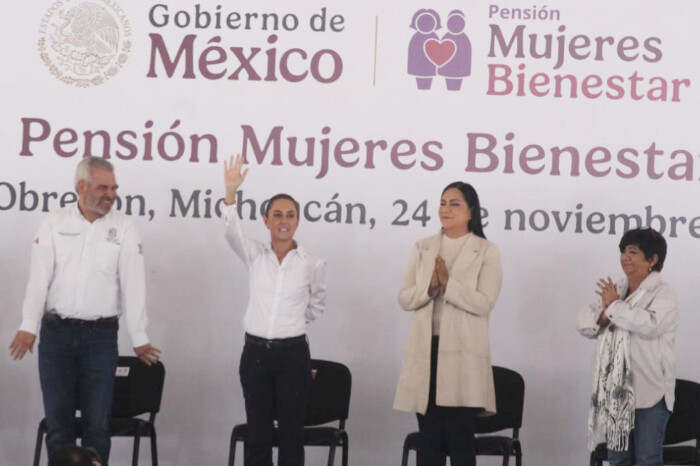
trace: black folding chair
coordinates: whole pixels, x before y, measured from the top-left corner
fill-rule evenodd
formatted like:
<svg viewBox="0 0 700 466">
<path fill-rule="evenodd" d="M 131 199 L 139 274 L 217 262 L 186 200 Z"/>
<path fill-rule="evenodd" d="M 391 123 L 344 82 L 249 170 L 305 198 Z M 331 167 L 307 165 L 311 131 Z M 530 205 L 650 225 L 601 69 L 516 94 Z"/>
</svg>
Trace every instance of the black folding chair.
<svg viewBox="0 0 700 466">
<path fill-rule="evenodd" d="M 503 466 L 508 466 L 511 455 L 515 457 L 517 466 L 522 466 L 522 447 L 519 438 L 519 430 L 522 425 L 525 386 L 523 378 L 515 371 L 501 367 L 493 366 L 497 413 L 492 416 L 478 417 L 476 425 L 476 456 L 503 456 Z M 420 432 L 413 432 L 407 436 L 404 442 L 402 460 L 402 466 L 407 466 L 410 451 L 418 451 L 420 447 Z M 512 435 L 480 435 L 483 434 L 492 434 L 512 428 Z M 446 465 L 446 457 L 444 457 L 442 466 Z"/>
<path fill-rule="evenodd" d="M 152 465 L 158 466 L 156 439 L 156 432 L 154 424 L 156 415 L 159 412 L 164 384 L 165 370 L 161 361 L 148 367 L 136 357 L 119 356 L 115 381 L 112 417 L 110 428 L 112 437 L 134 437 L 134 444 L 132 458 L 132 465 L 137 466 L 138 462 L 140 442 L 141 437 L 150 437 Z M 46 419 L 42 419 L 39 425 L 35 449 L 34 466 L 39 466 L 43 438 L 47 431 Z M 76 416 L 76 437 L 82 438 L 82 424 L 80 418 Z M 142 419 L 135 416 L 148 414 L 148 419 Z"/>
<path fill-rule="evenodd" d="M 351 373 L 345 365 L 335 362 L 312 359 L 311 364 L 315 374 L 312 384 L 304 422 L 304 446 L 324 446 L 329 448 L 328 466 L 333 466 L 336 447 L 342 447 L 342 466 L 348 466 L 348 435 L 345 429 L 345 422 L 348 416 L 351 388 Z M 239 424 L 234 427 L 231 435 L 228 465 L 235 466 L 236 442 L 246 442 L 248 437 L 248 424 Z M 277 428 L 273 440 L 274 447 L 278 445 Z M 338 421 L 338 427 L 323 425 Z"/>
<path fill-rule="evenodd" d="M 670 417 L 666 428 L 663 451 L 663 457 L 664 465 L 687 466 L 700 466 L 700 384 L 688 380 L 678 379 L 676 381 L 674 410 Z M 601 466 L 608 461 L 607 446 L 604 442 L 597 445 L 595 450 L 590 454 L 590 466 Z M 694 445 L 677 445 L 688 441 L 694 441 Z"/>
</svg>

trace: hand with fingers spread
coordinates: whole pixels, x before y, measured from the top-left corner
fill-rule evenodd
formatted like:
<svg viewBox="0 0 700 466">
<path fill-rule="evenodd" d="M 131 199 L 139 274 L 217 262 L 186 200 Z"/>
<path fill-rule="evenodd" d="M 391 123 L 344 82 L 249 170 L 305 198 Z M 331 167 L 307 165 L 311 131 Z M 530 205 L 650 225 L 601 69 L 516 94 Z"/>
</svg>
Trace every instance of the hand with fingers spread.
<svg viewBox="0 0 700 466">
<path fill-rule="evenodd" d="M 248 168 L 243 171 L 243 166 L 245 162 L 242 156 L 239 154 L 235 156 L 231 156 L 228 162 L 224 159 L 224 178 L 226 191 L 225 200 L 226 205 L 230 205 L 234 203 L 236 199 L 236 192 L 247 176 Z"/>
<path fill-rule="evenodd" d="M 29 332 L 19 330 L 15 336 L 10 346 L 10 353 L 13 360 L 20 360 L 23 358 L 27 351 L 33 352 L 33 346 L 37 336 Z"/>
</svg>

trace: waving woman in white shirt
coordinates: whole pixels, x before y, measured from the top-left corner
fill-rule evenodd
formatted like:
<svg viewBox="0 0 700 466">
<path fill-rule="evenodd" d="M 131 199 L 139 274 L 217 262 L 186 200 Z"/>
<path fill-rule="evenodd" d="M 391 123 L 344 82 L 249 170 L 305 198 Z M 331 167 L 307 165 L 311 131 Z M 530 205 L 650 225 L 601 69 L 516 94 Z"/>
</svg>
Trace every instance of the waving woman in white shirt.
<svg viewBox="0 0 700 466">
<path fill-rule="evenodd" d="M 598 441 L 607 441 L 610 466 L 621 466 L 635 464 L 643 466 L 659 466 L 663 464 L 662 449 L 666 425 L 674 404 L 675 386 L 674 348 L 678 314 L 678 307 L 674 290 L 660 276 L 666 255 L 667 248 L 665 239 L 652 228 L 629 230 L 623 236 L 619 245 L 621 266 L 626 277 L 615 284 L 610 277 L 597 281 L 599 298 L 579 313 L 577 327 L 582 336 L 598 339 L 595 364 L 592 403 L 589 418 L 589 448 L 593 449 Z"/>
<path fill-rule="evenodd" d="M 299 204 L 290 196 L 284 193 L 273 196 L 267 204 L 264 221 L 270 232 L 270 242 L 259 242 L 245 236 L 242 231 L 235 203 L 236 193 L 246 177 L 248 170 L 243 171 L 243 160 L 240 155 L 225 162 L 226 209 L 223 216 L 226 226 L 226 239 L 236 254 L 248 268 L 249 282 L 249 301 L 244 319 L 245 341 L 239 372 L 244 394 L 249 432 L 245 463 L 250 466 L 272 466 L 272 452 L 274 419 L 279 423 L 279 466 L 300 466 L 304 464 L 303 432 L 303 419 L 311 381 L 311 370 L 309 348 L 306 336 L 306 324 L 325 310 L 325 262 L 306 251 L 293 239 L 299 220 Z"/>
</svg>

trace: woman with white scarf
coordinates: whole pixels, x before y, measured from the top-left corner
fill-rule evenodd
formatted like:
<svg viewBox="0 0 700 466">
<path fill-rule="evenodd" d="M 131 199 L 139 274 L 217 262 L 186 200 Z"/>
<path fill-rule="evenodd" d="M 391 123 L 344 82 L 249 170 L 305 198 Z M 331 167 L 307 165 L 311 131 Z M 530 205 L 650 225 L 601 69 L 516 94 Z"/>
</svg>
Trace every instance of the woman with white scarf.
<svg viewBox="0 0 700 466">
<path fill-rule="evenodd" d="M 598 339 L 593 374 L 593 392 L 588 424 L 589 432 L 589 447 L 592 451 L 598 442 L 607 442 L 610 466 L 663 466 L 662 449 L 666 425 L 674 404 L 675 383 L 674 348 L 678 316 L 677 300 L 673 288 L 662 280 L 660 275 L 666 255 L 667 245 L 662 235 L 649 227 L 627 231 L 619 243 L 621 267 L 626 277 L 615 284 L 611 278 L 601 278 L 597 283 L 597 299 L 578 314 L 577 328 L 583 336 Z"/>
</svg>

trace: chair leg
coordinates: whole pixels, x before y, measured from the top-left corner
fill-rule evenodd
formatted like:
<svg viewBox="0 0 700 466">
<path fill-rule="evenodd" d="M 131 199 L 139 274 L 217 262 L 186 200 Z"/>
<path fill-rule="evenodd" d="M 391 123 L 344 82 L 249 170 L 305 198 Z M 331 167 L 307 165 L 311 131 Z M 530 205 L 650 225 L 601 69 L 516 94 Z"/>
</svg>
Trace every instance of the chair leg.
<svg viewBox="0 0 700 466">
<path fill-rule="evenodd" d="M 408 460 L 409 454 L 410 452 L 408 448 L 404 445 L 402 457 L 401 466 L 408 466 Z"/>
<path fill-rule="evenodd" d="M 150 441 L 151 441 L 151 450 L 152 462 L 152 466 L 158 466 L 157 444 L 155 427 L 152 428 L 152 429 Z"/>
<path fill-rule="evenodd" d="M 132 459 L 132 466 L 138 466 L 138 462 L 140 443 L 140 430 L 134 437 L 134 443 Z"/>
<path fill-rule="evenodd" d="M 228 462 L 228 466 L 234 466 L 235 462 L 236 446 L 236 442 L 237 444 L 232 431 L 230 442 L 229 455 Z"/>
<path fill-rule="evenodd" d="M 507 441 L 505 444 L 499 445 L 498 450 L 491 453 L 492 455 L 501 456 L 502 458 L 502 466 L 509 466 L 510 459 L 510 455 L 512 454 L 514 447 L 514 443 L 511 441 Z"/>
<path fill-rule="evenodd" d="M 513 444 L 516 460 L 516 466 L 522 466 L 522 447 L 519 441 L 518 441 Z"/>
<path fill-rule="evenodd" d="M 336 445 L 334 440 L 333 444 L 331 444 L 329 449 L 328 466 L 332 466 L 334 465 L 335 451 Z"/>
<path fill-rule="evenodd" d="M 42 446 L 43 446 L 43 431 L 39 428 L 37 433 L 37 437 L 35 449 L 34 459 L 33 466 L 39 466 L 40 459 Z"/>
<path fill-rule="evenodd" d="M 349 451 L 349 438 L 347 434 L 348 433 L 343 433 L 342 455 L 342 466 L 348 466 L 348 465 L 349 457 L 348 459 Z"/>
</svg>

